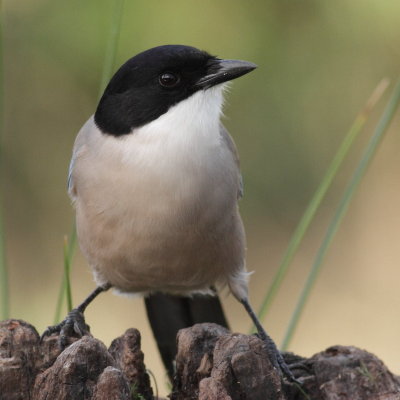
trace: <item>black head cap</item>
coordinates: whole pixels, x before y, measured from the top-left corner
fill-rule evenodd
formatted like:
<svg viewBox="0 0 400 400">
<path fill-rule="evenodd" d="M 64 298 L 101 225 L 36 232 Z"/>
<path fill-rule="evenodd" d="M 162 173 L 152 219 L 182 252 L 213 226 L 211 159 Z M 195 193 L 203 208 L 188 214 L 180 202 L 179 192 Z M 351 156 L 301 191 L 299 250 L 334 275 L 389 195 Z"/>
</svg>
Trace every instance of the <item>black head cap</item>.
<svg viewBox="0 0 400 400">
<path fill-rule="evenodd" d="M 130 133 L 132 129 L 145 125 L 167 112 L 170 107 L 187 98 L 197 91 L 206 89 L 217 84 L 236 78 L 256 68 L 254 64 L 242 61 L 232 60 L 222 60 L 205 52 L 192 47 L 180 45 L 166 45 L 150 49 L 135 56 L 122 65 L 112 78 L 105 90 L 95 113 L 95 122 L 102 132 L 115 136 L 119 136 Z"/>
</svg>

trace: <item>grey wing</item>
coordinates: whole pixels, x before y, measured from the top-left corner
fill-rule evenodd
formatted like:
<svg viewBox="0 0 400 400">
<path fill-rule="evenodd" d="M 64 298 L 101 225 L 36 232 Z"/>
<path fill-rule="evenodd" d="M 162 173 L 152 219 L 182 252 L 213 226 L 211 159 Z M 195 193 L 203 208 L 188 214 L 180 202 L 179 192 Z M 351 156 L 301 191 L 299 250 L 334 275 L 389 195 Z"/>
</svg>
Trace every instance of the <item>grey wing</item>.
<svg viewBox="0 0 400 400">
<path fill-rule="evenodd" d="M 72 171 L 73 173 L 74 161 L 75 159 L 73 154 L 72 158 L 69 165 L 68 175 L 67 182 L 67 187 L 68 193 L 71 199 L 75 201 L 76 193 L 73 180 Z"/>
<path fill-rule="evenodd" d="M 84 150 L 88 135 L 93 127 L 94 126 L 93 117 L 90 117 L 88 120 L 79 131 L 74 143 L 72 153 L 72 157 L 69 166 L 67 183 L 67 187 L 68 193 L 70 197 L 73 202 L 76 200 L 77 194 L 76 182 L 74 182 L 74 168 L 77 160 Z"/>
<path fill-rule="evenodd" d="M 67 187 L 68 193 L 70 197 L 73 202 L 76 200 L 77 194 L 76 182 L 74 180 L 74 169 L 77 159 L 82 152 L 82 148 L 84 148 L 84 136 L 85 130 L 81 129 L 76 138 L 75 141 L 72 153 L 72 157 L 69 166 L 67 183 Z"/>
<path fill-rule="evenodd" d="M 237 196 L 238 200 L 242 198 L 243 196 L 243 181 L 242 176 L 240 172 L 240 162 L 238 152 L 235 144 L 232 138 L 227 130 L 223 125 L 224 124 L 220 124 L 220 131 L 221 137 L 224 142 L 232 154 L 237 166 L 238 180 L 239 181 L 238 192 Z"/>
<path fill-rule="evenodd" d="M 79 186 L 79 179 L 77 179 L 78 175 L 79 168 L 79 162 L 81 158 L 85 156 L 88 142 L 90 143 L 92 139 L 90 138 L 98 132 L 98 128 L 95 124 L 93 116 L 91 116 L 85 123 L 80 130 L 77 135 L 73 147 L 72 156 L 69 167 L 67 185 L 69 195 L 72 201 L 74 202 L 78 196 L 78 191 L 77 186 Z"/>
<path fill-rule="evenodd" d="M 73 189 L 73 185 L 72 174 L 74 162 L 74 159 L 73 156 L 70 162 L 68 171 L 67 186 L 68 192 L 69 192 Z"/>
</svg>

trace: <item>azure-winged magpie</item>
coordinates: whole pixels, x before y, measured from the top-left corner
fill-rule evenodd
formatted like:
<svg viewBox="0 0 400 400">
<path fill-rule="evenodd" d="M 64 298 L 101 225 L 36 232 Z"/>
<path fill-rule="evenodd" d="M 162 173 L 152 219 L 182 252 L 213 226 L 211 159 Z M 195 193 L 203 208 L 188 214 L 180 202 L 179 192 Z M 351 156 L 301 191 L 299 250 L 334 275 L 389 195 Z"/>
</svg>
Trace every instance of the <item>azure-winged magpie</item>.
<svg viewBox="0 0 400 400">
<path fill-rule="evenodd" d="M 244 306 L 257 328 L 259 336 L 266 342 L 271 361 L 290 379 L 294 379 L 273 342 L 261 326 L 248 301 L 248 276 L 245 265 L 245 235 L 238 207 L 238 200 L 242 194 L 242 183 L 237 152 L 234 142 L 221 122 L 224 89 L 226 83 L 255 69 L 257 65 L 245 61 L 221 59 L 192 47 L 180 45 L 167 45 L 149 49 L 128 60 L 114 75 L 105 90 L 95 112 L 82 127 L 75 141 L 68 180 L 69 193 L 76 210 L 76 224 L 80 246 L 92 269 L 98 286 L 84 302 L 70 313 L 65 320 L 55 327 L 48 328 L 44 335 L 61 330 L 61 340 L 65 342 L 65 335 L 71 329 L 82 336 L 87 329 L 82 315 L 89 303 L 100 293 L 112 287 L 118 292 L 148 295 L 161 292 L 175 295 L 214 294 L 212 287 L 228 286 L 231 292 Z M 147 300 L 149 316 L 154 312 L 154 302 Z M 190 317 L 186 323 L 195 322 Z"/>
</svg>

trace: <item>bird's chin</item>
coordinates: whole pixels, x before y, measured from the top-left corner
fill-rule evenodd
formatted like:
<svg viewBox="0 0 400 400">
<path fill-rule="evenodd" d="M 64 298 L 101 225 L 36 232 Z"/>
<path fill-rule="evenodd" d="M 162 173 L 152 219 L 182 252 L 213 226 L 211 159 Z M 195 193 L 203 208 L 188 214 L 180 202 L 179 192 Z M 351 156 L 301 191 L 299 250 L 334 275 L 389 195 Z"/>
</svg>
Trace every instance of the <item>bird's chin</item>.
<svg viewBox="0 0 400 400">
<path fill-rule="evenodd" d="M 230 82 L 225 82 L 221 83 L 218 83 L 218 84 L 202 88 L 203 91 L 205 91 L 213 93 L 224 93 L 230 86 Z"/>
<path fill-rule="evenodd" d="M 232 82 L 230 81 L 226 82 L 216 85 L 218 86 L 216 87 L 219 87 L 221 89 L 223 93 L 229 92 L 229 90 L 230 90 L 232 86 Z"/>
</svg>

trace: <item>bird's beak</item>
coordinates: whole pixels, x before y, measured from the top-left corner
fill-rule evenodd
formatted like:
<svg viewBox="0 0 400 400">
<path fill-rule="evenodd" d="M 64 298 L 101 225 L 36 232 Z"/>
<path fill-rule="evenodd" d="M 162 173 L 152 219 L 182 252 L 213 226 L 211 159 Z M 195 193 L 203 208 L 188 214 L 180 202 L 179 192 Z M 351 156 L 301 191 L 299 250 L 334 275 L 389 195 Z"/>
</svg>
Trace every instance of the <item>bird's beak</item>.
<svg viewBox="0 0 400 400">
<path fill-rule="evenodd" d="M 235 79 L 250 72 L 256 68 L 258 68 L 256 64 L 250 62 L 239 60 L 235 60 L 213 59 L 209 64 L 207 74 L 201 78 L 195 83 L 194 87 L 197 89 L 206 89 L 216 85 L 222 83 Z"/>
</svg>

